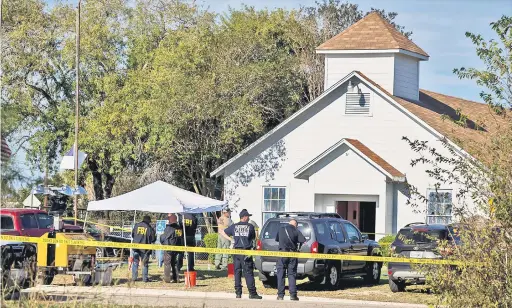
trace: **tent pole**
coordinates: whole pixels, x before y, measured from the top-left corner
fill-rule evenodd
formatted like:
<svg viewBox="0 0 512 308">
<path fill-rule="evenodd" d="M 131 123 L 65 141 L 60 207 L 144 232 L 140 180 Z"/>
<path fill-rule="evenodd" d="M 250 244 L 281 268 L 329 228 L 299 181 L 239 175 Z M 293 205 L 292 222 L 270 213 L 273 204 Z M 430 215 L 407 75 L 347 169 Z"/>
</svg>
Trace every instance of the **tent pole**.
<svg viewBox="0 0 512 308">
<path fill-rule="evenodd" d="M 87 219 L 88 215 L 88 211 L 86 211 L 86 213 L 84 223 L 84 233 L 87 233 L 86 230 Z"/>
<path fill-rule="evenodd" d="M 184 238 L 184 247 L 187 248 L 186 237 L 185 222 L 184 211 L 182 214 L 182 222 Z M 189 265 L 189 255 L 187 251 L 187 274 L 185 278 L 185 282 L 187 278 L 187 276 L 189 277 L 188 279 L 190 280 L 190 275 L 189 270 L 190 272 Z M 189 287 L 191 283 L 189 280 Z M 184 253 L 185 255 L 185 252 Z"/>
<path fill-rule="evenodd" d="M 134 212 L 133 225 L 134 226 L 135 226 L 136 220 L 136 211 L 137 213 L 136 209 Z M 131 243 L 133 243 L 133 238 L 132 236 Z"/>
<path fill-rule="evenodd" d="M 133 226 L 135 226 L 136 216 L 136 212 L 137 212 L 136 210 L 134 211 Z M 133 257 L 133 249 L 130 249 L 130 256 Z M 131 236 L 132 233 L 130 232 L 131 239 L 131 243 L 133 243 L 133 236 Z M 122 228 L 122 232 L 124 231 Z"/>
</svg>

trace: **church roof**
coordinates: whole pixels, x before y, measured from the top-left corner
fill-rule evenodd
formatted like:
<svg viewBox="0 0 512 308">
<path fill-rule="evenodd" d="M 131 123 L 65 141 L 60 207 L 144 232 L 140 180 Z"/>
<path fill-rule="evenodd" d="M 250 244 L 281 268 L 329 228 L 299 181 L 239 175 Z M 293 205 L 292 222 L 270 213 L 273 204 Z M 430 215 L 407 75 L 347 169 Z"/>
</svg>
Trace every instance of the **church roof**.
<svg viewBox="0 0 512 308">
<path fill-rule="evenodd" d="M 373 12 L 368 15 L 337 35 L 317 47 L 317 51 L 336 50 L 379 50 L 400 49 L 418 54 L 426 57 L 430 57 L 426 52 L 406 37 L 387 21 L 377 12 Z"/>
</svg>

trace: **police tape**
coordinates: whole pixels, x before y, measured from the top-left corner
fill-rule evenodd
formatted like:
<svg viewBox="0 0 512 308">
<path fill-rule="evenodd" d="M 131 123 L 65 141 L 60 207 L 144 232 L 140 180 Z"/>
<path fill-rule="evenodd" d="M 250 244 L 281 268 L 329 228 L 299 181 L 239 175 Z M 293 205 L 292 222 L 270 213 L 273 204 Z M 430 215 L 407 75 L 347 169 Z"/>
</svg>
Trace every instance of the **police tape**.
<svg viewBox="0 0 512 308">
<path fill-rule="evenodd" d="M 306 259 L 339 260 L 374 262 L 389 262 L 419 264 L 450 265 L 455 265 L 459 266 L 468 265 L 468 263 L 460 260 L 440 259 L 426 259 L 397 257 L 366 256 L 343 254 L 332 254 L 293 252 L 254 250 L 228 249 L 197 247 L 171 246 L 164 245 L 109 242 L 94 241 L 88 240 L 76 240 L 19 236 L 4 235 L 0 235 L 0 240 L 42 244 L 56 244 L 56 249 L 61 245 L 67 245 L 89 247 L 105 247 L 131 249 L 156 250 L 184 252 L 241 255 L 275 257 L 284 257 Z"/>
</svg>

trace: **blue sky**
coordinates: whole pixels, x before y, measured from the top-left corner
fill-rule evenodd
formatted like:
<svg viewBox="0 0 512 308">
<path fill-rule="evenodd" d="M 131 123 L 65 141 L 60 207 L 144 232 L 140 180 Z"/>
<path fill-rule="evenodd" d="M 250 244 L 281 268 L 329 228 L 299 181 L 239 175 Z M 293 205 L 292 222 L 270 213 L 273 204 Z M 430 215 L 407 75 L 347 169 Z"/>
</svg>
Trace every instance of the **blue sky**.
<svg viewBox="0 0 512 308">
<path fill-rule="evenodd" d="M 454 68 L 467 67 L 481 67 L 481 63 L 470 40 L 464 36 L 466 31 L 481 34 L 487 39 L 494 38 L 494 33 L 488 24 L 497 20 L 504 14 L 512 14 L 512 1 L 507 0 L 376 0 L 352 0 L 348 2 L 357 3 L 362 10 L 367 11 L 372 7 L 397 12 L 398 16 L 396 20 L 398 24 L 405 26 L 407 31 L 413 31 L 412 40 L 430 55 L 430 59 L 421 63 L 420 74 L 420 88 L 477 101 L 480 101 L 479 93 L 483 90 L 470 80 L 460 80 L 452 72 Z M 315 5 L 315 0 L 247 0 L 243 1 L 235 0 L 196 0 L 201 4 L 218 13 L 226 12 L 230 7 L 239 8 L 244 4 L 260 9 L 266 8 L 271 9 L 279 7 L 288 9 Z M 79 0 L 60 0 L 65 3 L 74 3 Z M 57 0 L 48 0 L 50 6 Z"/>
<path fill-rule="evenodd" d="M 458 79 L 452 72 L 454 68 L 465 67 L 481 67 L 481 63 L 470 40 L 464 36 L 466 31 L 482 34 L 484 38 L 494 38 L 490 23 L 497 20 L 504 14 L 512 14 L 512 0 L 488 0 L 484 1 L 474 0 L 436 0 L 367 0 L 357 1 L 348 1 L 359 5 L 362 10 L 366 11 L 373 7 L 399 13 L 396 19 L 398 24 L 405 26 L 407 31 L 413 31 L 412 40 L 430 55 L 430 59 L 421 63 L 420 74 L 420 88 L 477 101 L 481 101 L 479 95 L 481 89 L 472 81 Z M 243 3 L 259 8 L 273 8 L 277 7 L 296 8 L 302 6 L 315 6 L 315 0 L 303 0 L 299 1 L 287 0 L 276 1 L 268 0 L 248 0 Z M 213 10 L 219 12 L 226 11 L 230 7 L 240 7 L 240 1 L 232 0 L 217 0 L 213 1 L 202 1 Z"/>
<path fill-rule="evenodd" d="M 421 63 L 420 74 L 420 88 L 477 101 L 480 101 L 479 94 L 482 90 L 472 80 L 460 80 L 452 72 L 454 68 L 465 67 L 481 67 L 481 63 L 470 40 L 465 37 L 465 31 L 481 34 L 487 39 L 494 38 L 494 33 L 488 24 L 497 20 L 504 14 L 512 14 L 512 1 L 508 0 L 451 0 L 364 0 L 360 1 L 352 0 L 351 3 L 357 3 L 363 11 L 368 11 L 371 7 L 398 12 L 396 20 L 399 25 L 405 26 L 407 31 L 413 31 L 412 40 L 430 55 L 430 59 Z M 197 0 L 217 13 L 226 12 L 230 7 L 239 8 L 243 3 L 259 9 L 280 7 L 289 9 L 315 5 L 315 0 L 283 0 L 279 1 L 265 0 L 248 0 L 244 1 L 232 0 Z M 23 153 L 19 153 L 17 160 L 23 162 Z M 63 0 L 64 3 L 74 3 L 78 0 Z M 50 6 L 56 1 L 47 0 Z"/>
</svg>

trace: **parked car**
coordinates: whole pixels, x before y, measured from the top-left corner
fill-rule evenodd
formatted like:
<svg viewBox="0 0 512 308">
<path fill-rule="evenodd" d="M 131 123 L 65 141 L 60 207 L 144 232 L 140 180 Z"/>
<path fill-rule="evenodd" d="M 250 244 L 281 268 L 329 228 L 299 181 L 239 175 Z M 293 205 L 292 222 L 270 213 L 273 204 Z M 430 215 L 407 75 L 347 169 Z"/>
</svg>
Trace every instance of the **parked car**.
<svg viewBox="0 0 512 308">
<path fill-rule="evenodd" d="M 258 250 L 278 251 L 278 244 L 275 240 L 278 231 L 283 225 L 287 224 L 292 217 L 297 220 L 298 228 L 306 238 L 306 242 L 302 246 L 299 252 L 334 254 L 342 254 L 364 256 L 380 255 L 379 246 L 377 242 L 368 239 L 366 235 L 362 235 L 358 228 L 350 222 L 329 213 L 293 213 L 283 214 L 278 217 L 267 220 L 261 231 L 257 245 Z M 368 284 L 378 284 L 380 279 L 382 263 L 378 262 L 327 260 L 319 259 L 298 259 L 297 279 L 308 277 L 310 281 L 324 285 L 332 290 L 340 287 L 340 281 L 342 277 L 351 277 L 362 276 Z M 259 278 L 268 289 L 277 287 L 276 270 L 277 257 L 257 256 L 255 264 L 259 272 Z"/>
<path fill-rule="evenodd" d="M 407 225 L 398 232 L 394 241 L 391 245 L 391 250 L 393 255 L 411 258 L 438 259 L 442 257 L 437 249 L 440 241 L 447 240 L 455 245 L 459 243 L 458 237 L 453 230 L 452 225 L 438 224 L 411 223 Z M 388 265 L 388 275 L 389 285 L 392 292 L 401 292 L 405 291 L 407 285 L 418 284 L 425 284 L 425 276 L 412 268 L 410 263 L 404 263 L 390 262 Z"/>
<path fill-rule="evenodd" d="M 45 211 L 36 209 L 14 208 L 0 208 L 1 232 L 4 235 L 15 235 L 39 237 L 52 230 L 54 221 L 53 216 L 49 215 Z M 63 231 L 68 232 L 84 232 L 81 227 L 63 223 Z"/>
</svg>

